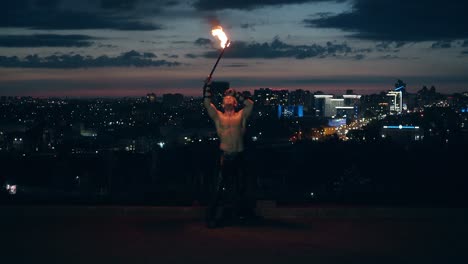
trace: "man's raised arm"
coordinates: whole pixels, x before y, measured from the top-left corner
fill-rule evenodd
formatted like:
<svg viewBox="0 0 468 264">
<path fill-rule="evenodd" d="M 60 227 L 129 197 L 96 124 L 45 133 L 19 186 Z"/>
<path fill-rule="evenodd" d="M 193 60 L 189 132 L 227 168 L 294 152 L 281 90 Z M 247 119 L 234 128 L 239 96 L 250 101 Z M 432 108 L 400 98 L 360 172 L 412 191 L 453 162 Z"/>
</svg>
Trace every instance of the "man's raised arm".
<svg viewBox="0 0 468 264">
<path fill-rule="evenodd" d="M 244 108 L 242 110 L 242 115 L 244 119 L 248 119 L 252 112 L 254 103 L 250 98 L 246 98 L 242 93 L 237 93 L 236 96 L 238 102 L 244 104 Z"/>
<path fill-rule="evenodd" d="M 211 89 L 210 84 L 211 86 L 211 82 L 208 78 L 205 82 L 203 92 L 203 102 L 204 106 L 207 110 L 208 114 L 209 115 L 211 119 L 216 120 L 218 117 L 218 111 L 211 101 L 212 96 Z"/>
</svg>

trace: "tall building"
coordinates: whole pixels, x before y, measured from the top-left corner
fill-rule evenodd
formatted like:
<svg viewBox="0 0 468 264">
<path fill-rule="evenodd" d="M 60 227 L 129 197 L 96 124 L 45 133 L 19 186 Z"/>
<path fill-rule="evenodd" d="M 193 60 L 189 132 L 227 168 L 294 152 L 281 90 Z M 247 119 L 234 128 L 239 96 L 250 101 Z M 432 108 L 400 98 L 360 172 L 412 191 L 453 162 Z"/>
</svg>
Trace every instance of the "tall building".
<svg viewBox="0 0 468 264">
<path fill-rule="evenodd" d="M 389 91 L 387 94 L 388 97 L 390 97 L 390 101 L 389 103 L 390 109 L 389 109 L 391 113 L 394 113 L 401 114 L 403 109 L 403 100 L 402 91 Z"/>
<path fill-rule="evenodd" d="M 359 110 L 360 100 L 361 95 L 355 95 L 351 94 L 343 95 L 343 98 L 333 98 L 333 95 L 316 94 L 314 97 L 315 115 L 318 117 L 324 117 L 326 118 L 335 116 L 338 117 L 345 117 L 345 115 L 347 119 L 352 119 L 357 118 L 359 114 Z"/>
<path fill-rule="evenodd" d="M 343 107 L 344 105 L 344 99 L 342 98 L 331 98 L 327 103 L 325 106 L 325 112 L 324 116 L 327 117 L 329 117 L 336 116 L 337 112 L 337 107 Z"/>
<path fill-rule="evenodd" d="M 310 91 L 305 91 L 301 89 L 299 89 L 289 93 L 289 104 L 292 105 L 299 106 L 299 105 L 303 106 L 304 110 L 308 111 L 313 108 L 313 104 L 312 95 Z"/>
<path fill-rule="evenodd" d="M 357 95 L 353 94 L 351 89 L 351 93 L 343 95 L 344 100 L 344 104 L 343 109 L 345 109 L 347 114 L 347 119 L 349 119 L 353 120 L 359 118 L 361 105 L 361 95 Z"/>
<path fill-rule="evenodd" d="M 314 96 L 314 101 L 315 115 L 318 117 L 325 117 L 325 112 L 326 106 L 330 104 L 330 101 L 333 97 L 333 95 L 317 94 L 315 95 Z"/>
<path fill-rule="evenodd" d="M 289 93 L 289 103 L 292 105 L 304 105 L 304 104 L 306 100 L 306 93 L 304 90 L 300 89 L 299 89 Z"/>
<path fill-rule="evenodd" d="M 403 104 L 403 97 L 406 93 L 406 83 L 400 80 L 399 80 L 395 83 L 395 87 L 394 89 L 389 91 L 386 95 L 390 97 L 389 107 L 390 105 L 390 113 L 392 113 L 401 114 L 404 108 L 407 106 Z"/>
<path fill-rule="evenodd" d="M 387 97 L 385 92 L 381 92 L 380 94 L 376 94 L 366 95 L 362 96 L 362 97 L 360 101 L 360 106 L 362 110 L 361 113 L 365 117 L 370 117 L 389 114 L 389 108 L 388 97 Z"/>
<path fill-rule="evenodd" d="M 269 88 L 261 88 L 254 91 L 254 95 L 253 98 L 254 102 L 258 105 L 265 106 L 269 106 L 288 105 L 289 103 L 289 94 L 288 90 L 280 89 L 282 90 L 273 90 Z"/>
</svg>

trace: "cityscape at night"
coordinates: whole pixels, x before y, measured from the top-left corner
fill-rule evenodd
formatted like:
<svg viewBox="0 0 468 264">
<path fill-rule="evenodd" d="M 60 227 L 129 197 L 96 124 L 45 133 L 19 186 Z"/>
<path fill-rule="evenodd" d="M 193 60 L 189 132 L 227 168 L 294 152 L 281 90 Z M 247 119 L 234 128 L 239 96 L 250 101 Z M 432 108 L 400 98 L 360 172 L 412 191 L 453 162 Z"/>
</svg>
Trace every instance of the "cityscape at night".
<svg viewBox="0 0 468 264">
<path fill-rule="evenodd" d="M 407 93 L 403 80 L 399 80 L 388 90 L 378 94 L 358 95 L 349 89 L 341 96 L 312 91 L 261 88 L 242 92 L 254 101 L 253 113 L 247 125 L 245 139 L 250 157 L 248 162 L 258 185 L 258 198 L 300 203 L 309 202 L 412 203 L 464 203 L 466 199 L 466 180 L 458 173 L 463 167 L 464 152 L 468 139 L 468 93 L 445 95 L 438 93 L 435 87 L 423 87 L 416 93 Z M 64 98 L 0 97 L 0 154 L 2 158 L 2 181 L 4 192 L 7 185 L 15 185 L 15 195 L 25 199 L 80 200 L 100 202 L 129 202 L 151 204 L 207 202 L 219 140 L 213 125 L 202 105 L 202 98 L 173 94 L 150 93 L 140 97 L 71 99 Z M 212 84 L 214 95 L 213 102 L 221 109 L 222 94 L 230 87 L 229 82 L 217 81 Z M 398 174 L 373 171 L 394 161 L 392 167 Z M 425 184 L 426 190 L 418 189 L 419 184 Z M 441 189 L 442 178 L 446 183 L 446 187 Z M 426 165 L 431 160 L 432 168 Z M 421 173 L 415 176 L 414 170 Z"/>
<path fill-rule="evenodd" d="M 467 263 L 468 235 L 468 151 L 468 2 L 456 0 L 224 0 L 7 0 L 0 3 L 0 221 L 1 232 L 0 253 L 2 263 L 294 263 Z"/>
</svg>

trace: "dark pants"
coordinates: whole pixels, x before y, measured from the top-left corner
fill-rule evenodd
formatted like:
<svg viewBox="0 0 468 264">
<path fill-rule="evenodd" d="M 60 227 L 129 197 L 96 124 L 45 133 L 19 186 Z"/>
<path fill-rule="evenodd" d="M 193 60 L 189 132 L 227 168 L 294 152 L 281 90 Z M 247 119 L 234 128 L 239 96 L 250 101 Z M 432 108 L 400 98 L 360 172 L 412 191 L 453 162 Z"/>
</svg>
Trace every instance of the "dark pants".
<svg viewBox="0 0 468 264">
<path fill-rule="evenodd" d="M 221 152 L 220 157 L 218 171 L 215 180 L 215 186 L 214 195 L 208 208 L 207 215 L 207 221 L 220 221 L 245 217 L 249 217 L 254 215 L 254 204 L 251 193 L 252 187 L 251 181 L 246 172 L 245 167 L 244 153 L 227 153 Z"/>
</svg>

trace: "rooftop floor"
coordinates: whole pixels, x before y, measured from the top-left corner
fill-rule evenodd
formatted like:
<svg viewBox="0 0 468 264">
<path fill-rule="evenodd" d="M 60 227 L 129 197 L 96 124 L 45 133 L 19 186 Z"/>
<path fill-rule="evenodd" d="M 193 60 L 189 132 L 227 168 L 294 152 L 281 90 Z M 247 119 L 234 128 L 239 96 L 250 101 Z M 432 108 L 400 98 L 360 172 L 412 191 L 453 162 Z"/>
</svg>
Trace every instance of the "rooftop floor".
<svg viewBox="0 0 468 264">
<path fill-rule="evenodd" d="M 204 208 L 198 207 L 119 207 L 49 206 L 1 206 L 0 210 L 2 263 L 45 263 L 242 263 L 397 263 L 468 263 L 468 230 L 466 209 L 370 208 L 337 207 L 321 208 L 264 208 L 261 212 L 266 219 L 249 225 L 234 225 L 216 229 L 207 229 L 202 221 Z"/>
</svg>

